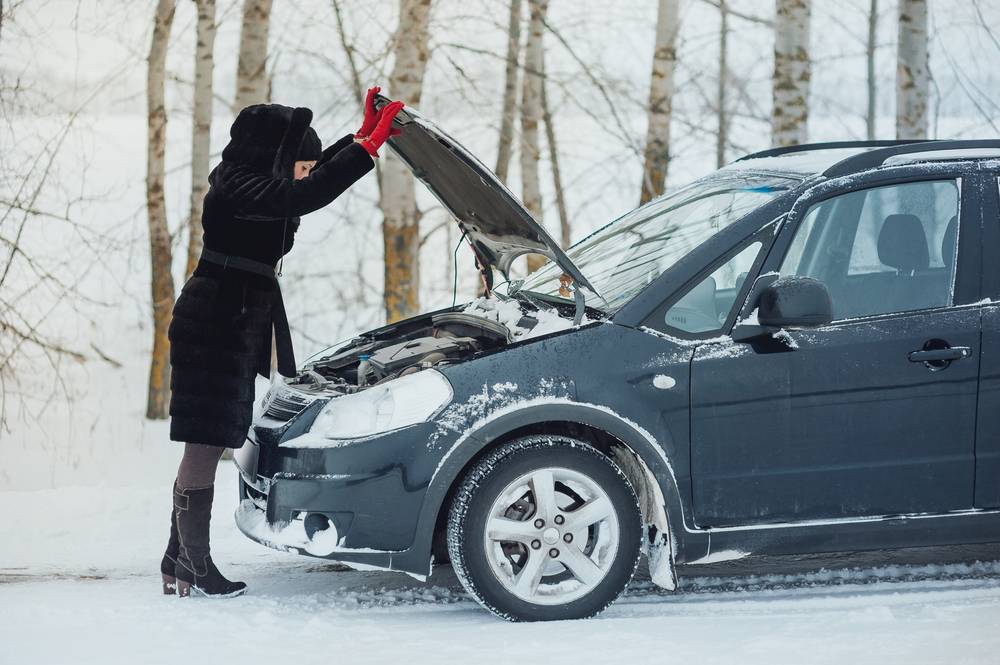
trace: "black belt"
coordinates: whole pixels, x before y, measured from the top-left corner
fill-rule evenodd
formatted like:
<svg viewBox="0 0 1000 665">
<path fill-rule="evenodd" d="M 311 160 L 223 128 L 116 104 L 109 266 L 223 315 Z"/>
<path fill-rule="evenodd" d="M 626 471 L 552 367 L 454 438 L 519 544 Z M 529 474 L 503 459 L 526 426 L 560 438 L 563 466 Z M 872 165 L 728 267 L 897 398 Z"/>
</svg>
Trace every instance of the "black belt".
<svg viewBox="0 0 1000 665">
<path fill-rule="evenodd" d="M 268 264 L 243 257 L 234 255 L 230 255 L 205 248 L 202 248 L 201 259 L 226 267 L 230 267 L 266 276 L 275 279 L 276 275 L 275 267 Z"/>
<path fill-rule="evenodd" d="M 274 332 L 274 340 L 276 345 L 277 365 L 278 372 L 290 378 L 295 375 L 296 367 L 289 326 L 280 288 L 278 288 L 271 309 L 271 321 Z M 201 259 L 227 268 L 232 268 L 262 275 L 277 282 L 275 267 L 265 263 L 239 256 L 227 254 L 204 248 L 202 248 Z M 258 365 L 258 372 L 265 377 L 270 375 L 271 338 L 268 334 Z"/>
</svg>

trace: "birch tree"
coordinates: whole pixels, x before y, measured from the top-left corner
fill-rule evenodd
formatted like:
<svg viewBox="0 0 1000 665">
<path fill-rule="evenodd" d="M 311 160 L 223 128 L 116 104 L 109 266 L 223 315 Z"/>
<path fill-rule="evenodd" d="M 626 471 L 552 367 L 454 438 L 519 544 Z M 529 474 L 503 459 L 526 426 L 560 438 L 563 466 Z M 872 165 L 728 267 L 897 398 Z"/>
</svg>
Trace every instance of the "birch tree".
<svg viewBox="0 0 1000 665">
<path fill-rule="evenodd" d="M 390 150 L 384 149 L 380 203 L 383 215 L 384 275 L 384 304 L 387 321 L 392 322 L 417 314 L 419 310 L 419 222 L 420 214 L 416 205 L 415 183 L 409 170 Z M 393 68 L 389 80 L 389 90 L 392 97 L 412 106 L 419 106 L 427 63 L 430 57 L 429 42 L 429 22 L 432 0 L 399 0 L 399 23 L 395 37 Z"/>
<path fill-rule="evenodd" d="M 728 11 L 727 0 L 719 0 L 720 24 L 718 76 L 716 100 L 717 110 L 716 155 L 716 167 L 720 168 L 725 165 L 726 161 L 725 151 L 728 138 L 727 92 L 728 86 L 727 74 L 728 68 Z"/>
<path fill-rule="evenodd" d="M 208 189 L 208 180 L 213 96 L 214 46 L 216 32 L 215 17 L 216 9 L 215 0 L 195 0 L 197 7 L 197 34 L 193 104 L 192 137 L 191 195 L 188 227 L 189 233 L 186 278 L 193 273 L 202 249 L 202 234 L 201 223 L 204 197 Z"/>
<path fill-rule="evenodd" d="M 809 50 L 810 34 L 810 0 L 777 0 L 775 27 L 774 68 L 772 87 L 772 143 L 778 147 L 804 143 L 807 139 L 808 100 L 811 71 Z"/>
<path fill-rule="evenodd" d="M 928 101 L 930 80 L 928 64 L 927 0 L 900 0 L 899 7 L 896 88 L 896 136 L 900 139 L 915 139 L 926 138 L 928 133 Z"/>
<path fill-rule="evenodd" d="M 237 111 L 249 105 L 267 102 L 270 96 L 269 81 L 266 70 L 268 47 L 268 40 L 272 0 L 244 0 L 238 58 L 236 90 L 234 106 Z"/>
<path fill-rule="evenodd" d="M 146 418 L 162 419 L 167 416 L 169 401 L 169 344 L 167 332 L 174 301 L 174 287 L 171 274 L 172 253 L 171 238 L 167 223 L 164 190 L 166 135 L 167 116 L 165 106 L 165 64 L 168 42 L 175 11 L 175 0 L 158 0 L 155 11 L 152 38 L 148 57 L 147 76 L 148 134 L 146 191 L 151 263 L 151 288 L 153 319 L 153 344 L 148 388 Z"/>
<path fill-rule="evenodd" d="M 507 56 L 505 74 L 505 82 L 502 106 L 498 153 L 495 173 L 501 181 L 506 183 L 513 142 L 513 131 L 516 111 L 519 64 L 521 13 L 521 0 L 511 0 L 509 10 Z"/>
<path fill-rule="evenodd" d="M 870 0 L 870 4 L 868 16 L 868 27 L 865 45 L 866 55 L 867 106 L 866 111 L 866 139 L 875 140 L 876 125 L 877 79 L 876 80 L 875 61 L 877 42 L 878 12 L 878 0 Z"/>
<path fill-rule="evenodd" d="M 543 39 L 548 0 L 529 0 L 530 17 L 524 57 L 524 72 L 520 119 L 521 123 L 520 158 L 522 185 L 522 200 L 527 210 L 538 223 L 542 225 L 543 215 L 539 173 L 539 125 L 542 118 L 542 94 L 544 58 Z M 528 256 L 528 271 L 532 272 L 545 263 L 545 256 L 532 254 Z"/>
<path fill-rule="evenodd" d="M 647 116 L 647 126 L 640 203 L 644 203 L 661 195 L 664 191 L 670 156 L 670 125 L 676 61 L 676 39 L 679 21 L 679 0 L 659 0 L 655 33 L 655 43 L 652 63 Z"/>
<path fill-rule="evenodd" d="M 563 249 L 568 248 L 571 243 L 571 229 L 565 199 L 565 193 L 562 181 L 556 134 L 556 127 L 553 119 L 548 100 L 548 82 L 547 77 L 543 75 L 540 100 L 548 147 L 557 209 L 560 225 L 560 244 Z"/>
</svg>

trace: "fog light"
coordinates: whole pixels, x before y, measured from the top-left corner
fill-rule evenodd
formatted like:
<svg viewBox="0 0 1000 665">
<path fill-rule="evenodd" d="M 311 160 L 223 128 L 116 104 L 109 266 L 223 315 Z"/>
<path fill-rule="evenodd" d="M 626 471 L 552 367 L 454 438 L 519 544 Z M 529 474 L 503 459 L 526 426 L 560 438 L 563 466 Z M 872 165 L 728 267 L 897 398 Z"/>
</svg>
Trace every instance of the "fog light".
<svg viewBox="0 0 1000 665">
<path fill-rule="evenodd" d="M 327 556 L 336 551 L 339 544 L 338 533 L 336 527 L 328 517 L 321 513 L 309 513 L 304 517 L 303 524 L 308 542 L 304 548 L 308 553 L 317 556 Z"/>
</svg>

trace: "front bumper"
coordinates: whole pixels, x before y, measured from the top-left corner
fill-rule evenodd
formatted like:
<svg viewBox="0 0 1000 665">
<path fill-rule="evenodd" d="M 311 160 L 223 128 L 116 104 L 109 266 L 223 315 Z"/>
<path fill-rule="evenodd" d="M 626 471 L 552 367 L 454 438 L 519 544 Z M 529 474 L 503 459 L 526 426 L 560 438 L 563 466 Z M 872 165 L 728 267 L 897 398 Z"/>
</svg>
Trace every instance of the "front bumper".
<svg viewBox="0 0 1000 665">
<path fill-rule="evenodd" d="M 425 446 L 431 427 L 424 423 L 357 443 L 327 448 L 297 448 L 278 445 L 285 437 L 259 426 L 252 429 L 250 439 L 233 456 L 240 475 L 239 491 L 241 503 L 236 515 L 237 526 L 249 538 L 270 547 L 342 562 L 356 567 L 401 570 L 421 577 L 429 573 L 430 554 L 427 545 L 432 534 L 420 533 L 417 527 L 424 496 L 438 459 Z"/>
</svg>

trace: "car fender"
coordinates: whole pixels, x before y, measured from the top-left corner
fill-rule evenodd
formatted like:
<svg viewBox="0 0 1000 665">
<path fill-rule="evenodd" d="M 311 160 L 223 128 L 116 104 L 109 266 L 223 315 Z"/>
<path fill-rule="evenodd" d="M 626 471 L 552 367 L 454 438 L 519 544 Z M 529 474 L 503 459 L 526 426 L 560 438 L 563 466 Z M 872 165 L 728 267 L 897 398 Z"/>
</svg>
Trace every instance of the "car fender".
<svg viewBox="0 0 1000 665">
<path fill-rule="evenodd" d="M 498 410 L 476 423 L 456 440 L 442 458 L 429 483 L 422 508 L 420 522 L 425 528 L 418 529 L 418 534 L 432 531 L 441 511 L 448 509 L 443 504 L 451 488 L 461 480 L 461 475 L 469 463 L 482 452 L 510 433 L 522 427 L 550 422 L 570 422 L 598 429 L 612 436 L 629 449 L 658 485 L 671 542 L 671 550 L 676 552 L 678 535 L 683 531 L 683 509 L 675 473 L 665 450 L 670 449 L 669 442 L 659 442 L 644 428 L 602 405 L 578 402 L 565 398 L 538 398 L 537 403 L 522 403 Z"/>
</svg>

